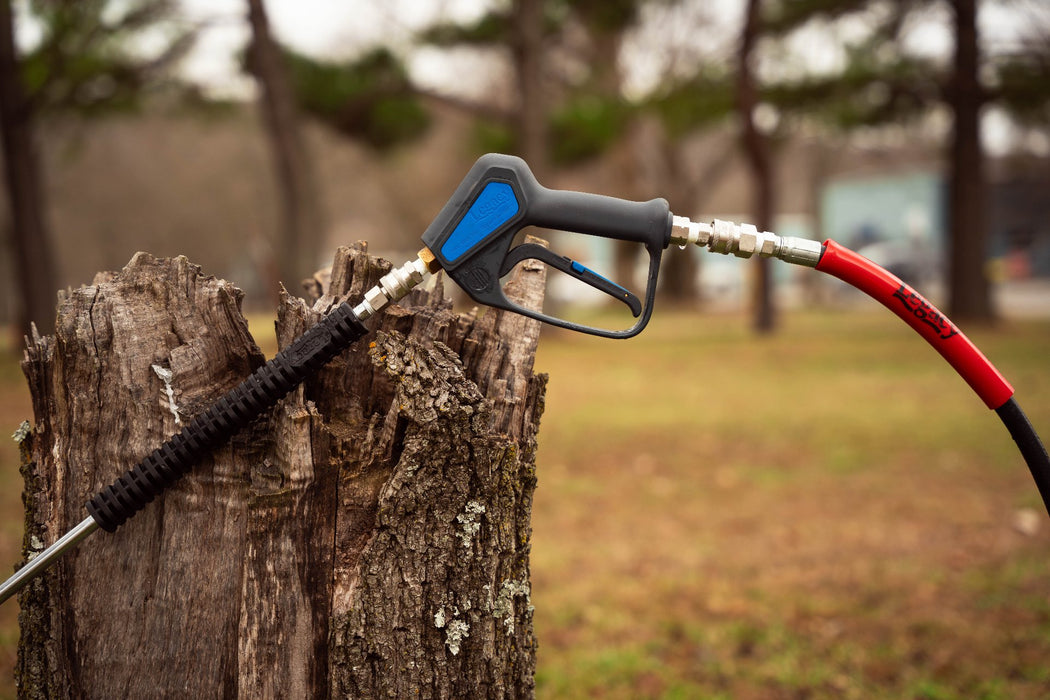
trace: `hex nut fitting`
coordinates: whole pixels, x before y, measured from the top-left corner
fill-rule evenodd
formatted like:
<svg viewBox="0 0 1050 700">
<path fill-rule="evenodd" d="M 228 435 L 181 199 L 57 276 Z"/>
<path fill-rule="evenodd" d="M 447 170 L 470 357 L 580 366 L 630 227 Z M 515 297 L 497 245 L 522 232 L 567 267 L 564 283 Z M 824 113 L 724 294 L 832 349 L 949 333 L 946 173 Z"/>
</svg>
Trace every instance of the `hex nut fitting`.
<svg viewBox="0 0 1050 700">
<path fill-rule="evenodd" d="M 712 234 L 712 228 L 710 224 L 694 222 L 685 217 L 673 216 L 672 226 L 669 244 L 678 245 L 683 247 L 694 244 L 702 247 L 708 245 Z"/>
<path fill-rule="evenodd" d="M 758 252 L 762 257 L 772 257 L 776 254 L 779 247 L 778 237 L 773 234 L 768 232 L 763 232 L 762 238 Z"/>
<path fill-rule="evenodd" d="M 746 258 L 750 258 L 758 248 L 760 234 L 755 226 L 750 224 L 742 224 L 737 227 L 738 233 L 736 237 L 736 250 L 732 251 L 739 257 Z"/>
<path fill-rule="evenodd" d="M 378 286 L 374 286 L 365 292 L 364 297 L 364 301 L 375 311 L 380 309 L 387 304 L 389 300 L 385 292 Z"/>
</svg>

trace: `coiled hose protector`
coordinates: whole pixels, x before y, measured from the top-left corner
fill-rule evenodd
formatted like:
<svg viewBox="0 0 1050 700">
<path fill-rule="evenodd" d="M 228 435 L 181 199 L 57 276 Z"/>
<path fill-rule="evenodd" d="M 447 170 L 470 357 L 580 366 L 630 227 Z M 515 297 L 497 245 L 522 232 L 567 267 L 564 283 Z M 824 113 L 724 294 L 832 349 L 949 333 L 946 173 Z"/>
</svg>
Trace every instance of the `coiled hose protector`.
<svg viewBox="0 0 1050 700">
<path fill-rule="evenodd" d="M 105 531 L 112 532 L 185 474 L 206 455 L 224 443 L 253 420 L 274 405 L 313 372 L 368 332 L 349 304 L 344 302 L 267 363 L 259 368 L 142 461 L 97 494 L 86 505 L 89 514 Z"/>
</svg>

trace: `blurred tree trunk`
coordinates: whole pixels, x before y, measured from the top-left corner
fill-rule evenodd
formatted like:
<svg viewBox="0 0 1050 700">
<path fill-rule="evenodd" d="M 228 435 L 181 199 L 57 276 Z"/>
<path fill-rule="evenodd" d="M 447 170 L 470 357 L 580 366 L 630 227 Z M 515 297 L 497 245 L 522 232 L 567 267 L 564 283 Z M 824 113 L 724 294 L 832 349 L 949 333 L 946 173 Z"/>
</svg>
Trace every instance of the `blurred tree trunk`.
<svg viewBox="0 0 1050 700">
<path fill-rule="evenodd" d="M 662 262 L 660 293 L 662 302 L 680 305 L 688 305 L 697 301 L 700 295 L 697 277 L 699 269 L 699 257 L 696 250 L 691 247 L 685 250 L 672 249 Z M 661 182 L 663 195 L 668 201 L 673 212 L 684 215 L 690 215 L 696 205 L 694 184 L 691 177 L 686 173 L 686 158 L 681 151 L 681 144 L 667 138 L 661 138 L 660 148 Z"/>
<path fill-rule="evenodd" d="M 57 278 L 48 222 L 42 174 L 35 143 L 34 110 L 27 97 L 22 83 L 14 40 L 14 23 L 11 3 L 4 2 L 0 4 L 0 118 L 5 178 L 11 218 L 11 247 L 13 254 L 13 271 L 17 281 L 19 323 L 28 336 L 31 321 L 43 332 L 51 332 L 54 327 Z"/>
<path fill-rule="evenodd" d="M 954 71 L 947 90 L 948 103 L 953 115 L 953 125 L 949 155 L 949 315 L 956 320 L 990 321 L 995 317 L 990 296 L 990 286 L 985 267 L 987 250 L 987 193 L 984 162 L 980 139 L 980 112 L 986 98 L 979 79 L 979 53 L 976 0 L 953 0 L 955 27 Z"/>
<path fill-rule="evenodd" d="M 547 377 L 531 374 L 540 324 L 521 316 L 492 310 L 480 318 L 456 316 L 439 285 L 431 292 L 419 290 L 372 321 L 375 332 L 354 345 L 114 534 L 97 533 L 22 592 L 17 680 L 21 697 L 490 698 L 533 697 L 535 663 L 529 564 L 536 439 Z M 107 273 L 63 299 L 56 336 L 33 340 L 23 365 L 33 394 L 35 425 L 22 444 L 26 513 L 25 555 L 36 551 L 83 518 L 84 500 L 170 433 L 244 378 L 263 360 L 240 313 L 240 292 L 227 282 L 204 276 L 184 259 L 160 260 L 139 253 L 120 274 Z M 343 298 L 357 298 L 391 267 L 359 250 L 339 249 L 326 293 L 313 304 L 286 295 L 278 312 L 278 342 L 283 348 Z M 524 268 L 508 290 L 520 304 L 538 309 L 544 286 L 543 267 Z"/>
<path fill-rule="evenodd" d="M 311 163 L 300 129 L 297 106 L 279 47 L 272 36 L 263 0 L 248 0 L 249 20 L 252 30 L 248 63 L 260 87 L 260 103 L 275 167 L 280 203 L 280 224 L 275 252 L 281 281 L 287 289 L 297 292 L 303 279 L 313 272 L 319 261 L 323 224 Z"/>
<path fill-rule="evenodd" d="M 753 224 L 761 231 L 771 231 L 774 201 L 774 176 L 771 163 L 772 157 L 769 142 L 756 123 L 754 113 L 759 100 L 752 64 L 754 50 L 761 33 L 760 20 L 761 0 L 748 0 L 738 55 L 736 104 L 742 132 L 742 143 L 749 169 L 754 190 Z M 760 333 L 771 333 L 775 327 L 775 311 L 773 303 L 771 273 L 768 259 L 759 258 L 754 261 L 755 279 L 753 295 L 754 329 Z"/>
<path fill-rule="evenodd" d="M 513 48 L 514 66 L 519 93 L 517 116 L 517 129 L 520 140 L 520 152 L 542 183 L 547 167 L 547 105 L 543 87 L 544 75 L 543 60 L 545 53 L 543 42 L 544 15 L 543 0 L 513 0 Z"/>
<path fill-rule="evenodd" d="M 706 205 L 714 189 L 713 185 L 722 177 L 739 153 L 739 145 L 731 140 L 720 139 L 703 150 L 703 157 L 684 147 L 683 139 L 673 139 L 665 125 L 651 119 L 641 123 L 635 134 L 636 166 L 650 187 L 666 198 L 673 213 L 694 218 Z M 659 292 L 662 303 L 679 304 L 692 304 L 701 298 L 701 289 L 699 283 L 703 254 L 694 248 L 668 250 L 663 259 Z M 637 254 L 630 262 L 636 262 Z"/>
</svg>

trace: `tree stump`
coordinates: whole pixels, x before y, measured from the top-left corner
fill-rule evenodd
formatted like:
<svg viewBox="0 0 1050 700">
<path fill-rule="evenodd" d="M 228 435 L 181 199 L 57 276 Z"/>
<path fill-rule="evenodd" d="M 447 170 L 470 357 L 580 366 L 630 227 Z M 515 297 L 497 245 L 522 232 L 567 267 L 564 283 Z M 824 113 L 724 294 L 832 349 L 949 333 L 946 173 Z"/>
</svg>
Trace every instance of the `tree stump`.
<svg viewBox="0 0 1050 700">
<path fill-rule="evenodd" d="M 290 698 L 531 697 L 534 690 L 535 651 L 529 590 L 530 517 L 535 478 L 535 444 L 547 377 L 531 373 L 539 324 L 496 311 L 459 317 L 444 298 L 440 281 L 431 292 L 418 291 L 370 322 L 374 332 L 339 357 L 114 534 L 98 532 L 22 592 L 17 680 L 20 696 L 33 698 L 200 697 Z M 138 253 L 122 272 L 99 274 L 93 284 L 63 295 L 55 336 L 31 339 L 23 365 L 33 396 L 35 423 L 22 442 L 26 514 L 25 555 L 31 556 L 85 517 L 84 502 L 265 361 L 240 312 L 241 292 L 227 282 L 205 276 L 184 258 L 162 260 Z M 339 250 L 328 281 L 310 302 L 284 295 L 276 324 L 282 348 L 346 296 L 355 301 L 391 267 L 360 248 Z M 513 282 L 519 302 L 539 308 L 545 272 L 529 267 Z"/>
</svg>

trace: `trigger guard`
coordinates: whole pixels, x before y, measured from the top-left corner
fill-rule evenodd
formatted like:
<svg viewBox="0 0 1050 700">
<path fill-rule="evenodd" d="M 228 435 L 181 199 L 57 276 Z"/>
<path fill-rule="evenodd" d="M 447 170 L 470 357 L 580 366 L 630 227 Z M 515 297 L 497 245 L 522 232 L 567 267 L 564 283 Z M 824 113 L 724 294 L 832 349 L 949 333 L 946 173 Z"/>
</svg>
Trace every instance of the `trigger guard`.
<svg viewBox="0 0 1050 700">
<path fill-rule="evenodd" d="M 541 245 L 530 243 L 526 243 L 516 247 L 509 252 L 501 265 L 499 276 L 502 277 L 510 273 L 517 264 L 529 259 L 536 259 L 625 304 L 635 318 L 641 315 L 643 307 L 640 299 L 629 290 L 581 264 L 567 257 L 558 254 Z"/>
</svg>

